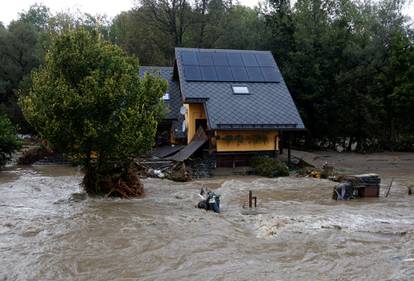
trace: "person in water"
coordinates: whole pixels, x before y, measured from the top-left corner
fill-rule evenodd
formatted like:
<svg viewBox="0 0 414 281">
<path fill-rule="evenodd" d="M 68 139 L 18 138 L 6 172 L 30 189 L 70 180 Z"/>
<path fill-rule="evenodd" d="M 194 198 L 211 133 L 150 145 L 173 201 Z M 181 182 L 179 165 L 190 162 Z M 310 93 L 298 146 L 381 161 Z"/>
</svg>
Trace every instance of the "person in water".
<svg viewBox="0 0 414 281">
<path fill-rule="evenodd" d="M 220 213 L 220 196 L 211 191 L 206 190 L 206 191 L 202 188 L 199 194 L 202 200 L 197 204 L 197 207 L 201 209 L 210 210 L 214 211 L 216 213 Z"/>
</svg>

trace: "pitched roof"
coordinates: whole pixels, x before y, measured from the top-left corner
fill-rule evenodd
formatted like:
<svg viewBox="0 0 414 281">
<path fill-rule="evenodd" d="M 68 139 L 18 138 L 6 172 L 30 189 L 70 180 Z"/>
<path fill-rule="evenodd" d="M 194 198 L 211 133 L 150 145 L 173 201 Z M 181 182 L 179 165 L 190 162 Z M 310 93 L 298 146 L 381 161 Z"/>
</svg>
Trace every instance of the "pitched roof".
<svg viewBox="0 0 414 281">
<path fill-rule="evenodd" d="M 176 119 L 176 120 L 180 119 L 180 109 L 182 105 L 182 100 L 178 82 L 173 80 L 173 67 L 143 66 L 140 66 L 140 75 L 142 76 L 146 73 L 150 73 L 150 74 L 158 76 L 168 81 L 168 86 L 167 93 L 169 93 L 169 100 L 164 100 L 164 103 L 168 109 L 164 118 L 167 119 Z"/>
<path fill-rule="evenodd" d="M 210 129 L 217 129 L 291 129 L 304 129 L 304 125 L 277 65 L 269 51 L 253 51 L 231 50 L 175 48 L 175 55 L 182 97 L 187 102 L 204 102 Z M 219 69 L 219 65 L 214 62 L 202 62 L 198 59 L 201 55 L 209 54 L 213 57 L 227 59 L 227 65 L 233 75 L 229 76 Z M 233 93 L 233 86 L 246 86 L 249 90 L 249 94 L 237 95 Z M 233 66 L 229 63 L 229 57 L 238 53 L 243 62 Z M 198 65 L 200 76 L 189 78 L 189 62 L 192 66 L 191 70 L 195 70 Z M 234 70 L 242 69 L 243 67 L 248 76 L 236 74 Z M 184 58 L 190 52 L 195 53 L 195 59 Z M 272 57 L 261 64 L 260 58 Z M 264 71 L 270 71 L 271 75 L 266 76 Z M 225 66 L 226 62 L 220 62 L 221 66 Z M 211 75 L 211 70 L 215 71 L 215 75 Z M 210 74 L 203 76 L 208 70 Z"/>
</svg>

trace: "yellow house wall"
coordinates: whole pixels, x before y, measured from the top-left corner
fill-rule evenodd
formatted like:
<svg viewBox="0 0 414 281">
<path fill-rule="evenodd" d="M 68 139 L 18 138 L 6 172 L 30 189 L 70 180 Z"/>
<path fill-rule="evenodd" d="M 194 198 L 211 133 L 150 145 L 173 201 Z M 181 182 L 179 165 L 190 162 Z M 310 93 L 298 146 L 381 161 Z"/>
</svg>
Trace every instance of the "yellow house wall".
<svg viewBox="0 0 414 281">
<path fill-rule="evenodd" d="M 242 143 L 238 143 L 237 140 L 233 140 L 230 142 L 222 139 L 217 139 L 216 146 L 217 152 L 233 152 L 256 151 L 271 151 L 278 150 L 278 131 L 216 131 L 216 136 L 219 136 L 219 138 L 222 138 L 227 135 L 232 135 L 234 139 L 234 137 L 238 135 L 243 136 L 244 140 Z M 258 135 L 258 134 L 267 136 L 267 142 L 260 141 L 255 143 L 247 140 L 248 136 Z"/>
<path fill-rule="evenodd" d="M 203 104 L 185 104 L 186 108 L 187 108 L 185 116 L 187 127 L 187 144 L 191 141 L 194 136 L 196 132 L 195 121 L 197 119 L 206 119 L 206 117 Z"/>
</svg>

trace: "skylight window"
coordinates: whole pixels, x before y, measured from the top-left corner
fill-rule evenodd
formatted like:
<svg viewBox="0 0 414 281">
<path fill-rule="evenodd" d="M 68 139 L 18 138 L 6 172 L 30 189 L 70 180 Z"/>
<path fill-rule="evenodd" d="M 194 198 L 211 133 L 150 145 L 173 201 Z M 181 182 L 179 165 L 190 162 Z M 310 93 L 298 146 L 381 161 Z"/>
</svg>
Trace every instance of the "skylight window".
<svg viewBox="0 0 414 281">
<path fill-rule="evenodd" d="M 166 101 L 170 100 L 170 95 L 168 92 L 164 94 L 162 98 L 165 102 Z"/>
<path fill-rule="evenodd" d="M 244 86 L 232 86 L 233 93 L 236 94 L 248 94 L 250 93 L 248 87 Z"/>
</svg>

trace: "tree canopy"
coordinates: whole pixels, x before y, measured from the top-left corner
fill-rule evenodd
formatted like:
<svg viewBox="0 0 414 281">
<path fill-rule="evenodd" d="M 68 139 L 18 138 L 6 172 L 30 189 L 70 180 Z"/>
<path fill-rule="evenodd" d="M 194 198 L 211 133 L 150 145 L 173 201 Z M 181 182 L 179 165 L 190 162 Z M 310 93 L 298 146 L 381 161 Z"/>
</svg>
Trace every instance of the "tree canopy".
<svg viewBox="0 0 414 281">
<path fill-rule="evenodd" d="M 52 37 L 66 30 L 80 27 L 99 33 L 101 37 L 119 46 L 126 52 L 137 57 L 143 65 L 173 66 L 175 47 L 223 48 L 268 50 L 272 51 L 309 131 L 306 144 L 333 147 L 340 142 L 349 149 L 352 142 L 358 142 L 358 150 L 365 151 L 383 149 L 414 150 L 414 81 L 414 36 L 412 20 L 403 15 L 404 0 L 359 1 L 355 0 L 300 0 L 293 2 L 286 0 L 269 0 L 252 9 L 230 0 L 199 0 L 190 2 L 186 0 L 138 0 L 134 8 L 118 15 L 111 21 L 101 16 L 93 17 L 89 15 L 64 13 L 53 15 L 43 6 L 34 6 L 7 27 L 0 27 L 0 110 L 6 111 L 23 128 L 25 119 L 19 117 L 19 109 L 15 101 L 18 93 L 25 94 L 30 87 L 30 71 L 44 63 L 44 54 L 49 47 Z"/>
<path fill-rule="evenodd" d="M 111 169 L 119 165 L 128 168 L 132 158 L 145 152 L 152 147 L 158 122 L 162 116 L 163 106 L 161 98 L 167 89 L 166 82 L 150 75 L 140 78 L 138 60 L 131 56 L 127 56 L 122 49 L 102 39 L 98 32 L 78 28 L 63 33 L 55 37 L 46 55 L 44 65 L 32 73 L 32 86 L 29 95 L 20 98 L 24 115 L 30 124 L 56 149 L 82 159 L 88 173 L 98 173 L 105 169 Z M 87 185 L 88 190 L 96 193 L 109 192 L 94 182 L 92 187 Z M 92 153 L 97 156 L 91 159 Z"/>
</svg>

